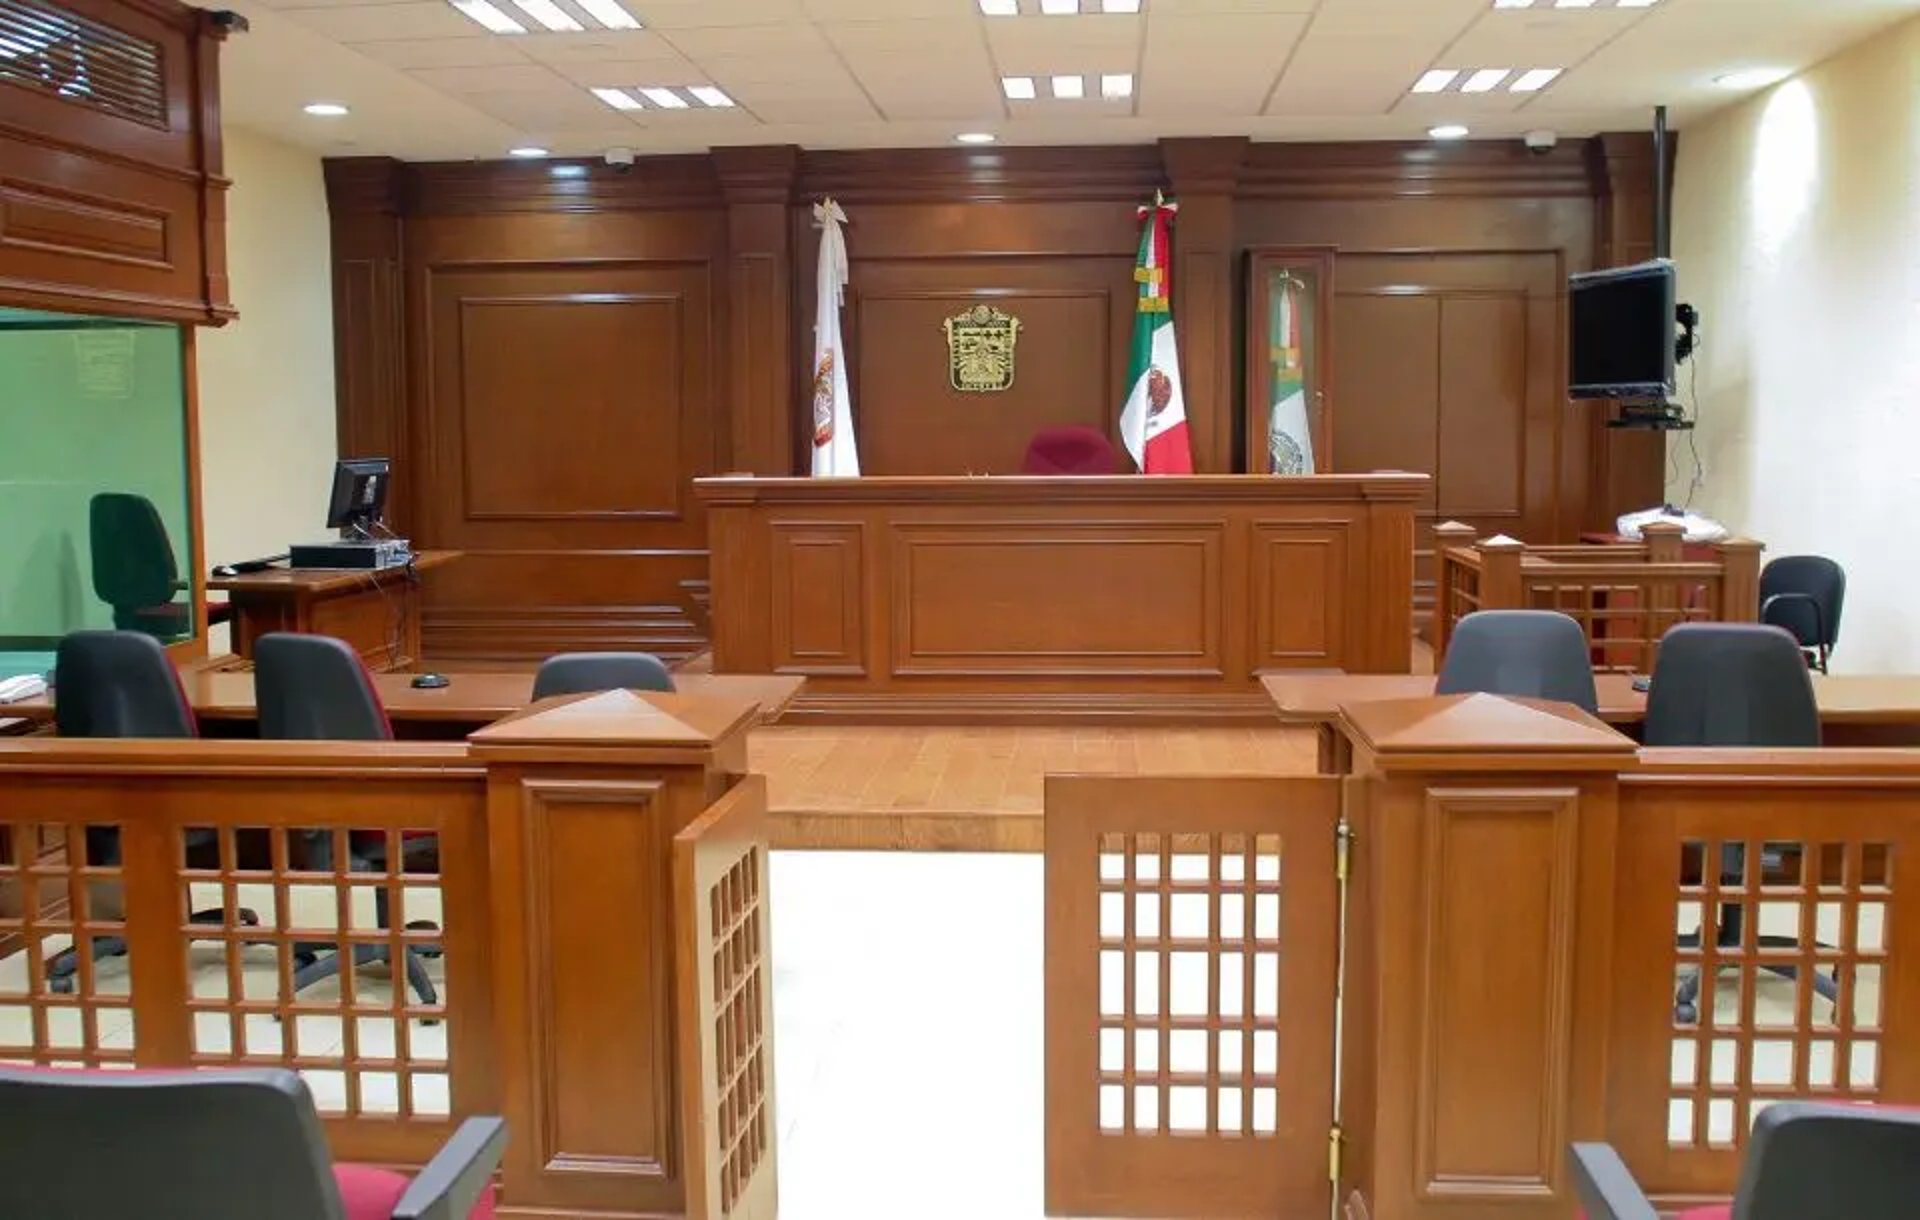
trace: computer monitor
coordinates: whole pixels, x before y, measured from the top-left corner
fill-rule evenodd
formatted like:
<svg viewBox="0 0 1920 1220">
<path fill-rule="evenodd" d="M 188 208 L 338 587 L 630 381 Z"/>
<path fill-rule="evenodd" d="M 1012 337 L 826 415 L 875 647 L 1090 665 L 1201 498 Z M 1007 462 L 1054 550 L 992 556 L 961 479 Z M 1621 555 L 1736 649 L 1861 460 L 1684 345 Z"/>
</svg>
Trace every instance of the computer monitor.
<svg viewBox="0 0 1920 1220">
<path fill-rule="evenodd" d="M 390 474 L 390 460 L 383 458 L 342 459 L 336 463 L 326 524 L 329 529 L 338 529 L 344 538 L 365 537 L 383 518 Z"/>
<path fill-rule="evenodd" d="M 1656 260 L 1634 266 L 1570 276 L 1569 309 L 1569 397 L 1574 399 L 1609 398 L 1663 402 L 1674 393 L 1678 347 L 1675 267 L 1669 260 Z"/>
</svg>

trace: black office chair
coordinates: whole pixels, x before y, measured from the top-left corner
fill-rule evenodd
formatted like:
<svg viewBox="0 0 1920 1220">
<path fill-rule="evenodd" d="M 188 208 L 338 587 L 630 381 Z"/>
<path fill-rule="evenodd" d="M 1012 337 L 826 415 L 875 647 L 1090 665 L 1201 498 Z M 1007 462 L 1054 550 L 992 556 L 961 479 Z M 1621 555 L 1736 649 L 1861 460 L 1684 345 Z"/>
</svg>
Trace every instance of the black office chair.
<svg viewBox="0 0 1920 1220">
<path fill-rule="evenodd" d="M 1844 602 L 1846 581 L 1844 570 L 1833 560 L 1818 556 L 1786 556 L 1768 562 L 1760 576 L 1760 621 L 1785 629 L 1797 639 L 1811 667 L 1827 673 L 1829 657 L 1836 644 Z"/>
<path fill-rule="evenodd" d="M 1597 714 L 1598 704 L 1587 639 L 1576 620 L 1556 611 L 1502 610 L 1470 613 L 1459 621 L 1451 638 L 1436 685 L 1436 694 L 1484 693 L 1567 702 Z"/>
<path fill-rule="evenodd" d="M 56 731 L 62 736 L 84 738 L 192 738 L 198 735 L 197 722 L 174 667 L 160 643 L 151 635 L 132 631 L 91 630 L 72 633 L 62 639 L 57 650 L 54 677 Z M 120 862 L 120 832 L 112 827 L 88 826 L 84 834 L 88 863 L 112 867 Z M 197 868 L 219 868 L 217 831 L 199 829 L 184 836 L 188 863 Z M 46 971 L 49 987 L 59 993 L 72 993 L 79 964 L 78 948 L 67 948 L 48 961 Z M 128 946 L 121 937 L 96 937 L 91 941 L 94 960 L 126 955 Z M 194 912 L 194 923 L 223 924 L 223 910 Z M 258 925 L 257 915 L 251 910 L 239 911 L 243 924 Z"/>
<path fill-rule="evenodd" d="M 94 594 L 113 608 L 116 628 L 137 631 L 165 640 L 180 639 L 192 634 L 193 603 L 174 600 L 187 586 L 180 576 L 171 543 L 157 508 L 147 497 L 129 493 L 103 493 L 92 496 L 89 513 L 92 579 Z"/>
<path fill-rule="evenodd" d="M 653 654 L 634 652 L 594 652 L 555 655 L 546 659 L 536 674 L 532 694 L 534 700 L 565 694 L 594 693 L 615 690 L 673 691 L 675 686 L 671 673 L 663 662 Z"/>
<path fill-rule="evenodd" d="M 1673 1220 L 1906 1220 L 1920 1213 L 1920 1111 L 1797 1102 L 1781 1102 L 1764 1109 L 1756 1119 L 1732 1203 L 1682 1211 Z M 1611 1145 L 1579 1142 L 1570 1147 L 1569 1162 L 1577 1194 L 1589 1220 L 1657 1220 L 1659 1216 Z"/>
<path fill-rule="evenodd" d="M 282 1069 L 198 1071 L 80 1071 L 0 1067 L 0 1215 L 41 1220 L 118 1220 L 133 1217 L 191 1217 L 198 1220 L 488 1220 L 495 1215 L 492 1182 L 507 1140 L 506 1122 L 498 1117 L 468 1117 L 414 1178 L 366 1165 L 334 1163 L 310 1093 L 298 1074 Z"/>
<path fill-rule="evenodd" d="M 1780 628 L 1759 624 L 1698 623 L 1675 626 L 1662 639 L 1649 690 L 1643 740 L 1647 746 L 1688 747 L 1818 747 L 1821 741 L 1819 715 L 1805 659 L 1793 637 Z M 1715 914 L 1718 946 L 1732 948 L 1741 945 L 1743 907 L 1733 902 Z M 1723 884 L 1744 885 L 1748 863 L 1743 845 L 1723 846 L 1721 864 Z M 1696 973 L 1683 982 L 1676 995 L 1676 1017 L 1685 1024 L 1698 1020 L 1697 996 L 1703 982 Z M 1836 997 L 1835 979 L 1816 970 L 1813 980 L 1817 994 L 1831 1002 Z M 1761 935 L 1757 940 L 1760 947 L 1799 948 L 1796 938 Z M 1765 852 L 1759 862 L 1759 870 L 1779 869 L 1785 860 L 1781 852 Z M 1761 962 L 1759 968 L 1786 979 L 1796 978 L 1795 967 Z M 1697 947 L 1696 934 L 1683 934 L 1680 944 Z"/>
<path fill-rule="evenodd" d="M 344 642 L 327 636 L 282 632 L 259 636 L 254 645 L 255 686 L 260 738 L 276 740 L 393 740 L 392 726 L 359 654 Z M 297 992 L 340 971 L 339 953 L 330 947 L 300 945 L 292 987 Z M 384 872 L 387 866 L 387 835 L 379 830 L 349 834 L 350 870 Z M 437 837 L 430 832 L 408 832 L 402 835 L 402 870 L 438 871 Z M 407 982 L 425 1004 L 437 1004 L 437 991 L 421 959 L 439 953 L 408 945 L 404 965 Z M 332 834 L 314 831 L 307 844 L 315 867 L 331 868 Z M 355 966 L 390 962 L 387 944 L 362 944 L 354 946 Z M 388 887 L 380 886 L 374 893 L 377 927 L 389 927 L 391 901 Z M 431 930 L 437 926 L 430 921 L 410 921 L 407 928 Z"/>
</svg>

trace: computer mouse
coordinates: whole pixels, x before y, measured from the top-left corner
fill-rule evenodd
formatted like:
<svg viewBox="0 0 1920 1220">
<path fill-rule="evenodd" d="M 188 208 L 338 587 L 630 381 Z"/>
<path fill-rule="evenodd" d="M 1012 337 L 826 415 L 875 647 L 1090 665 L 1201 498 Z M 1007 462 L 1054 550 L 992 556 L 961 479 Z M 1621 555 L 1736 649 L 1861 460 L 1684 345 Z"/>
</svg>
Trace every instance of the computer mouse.
<svg viewBox="0 0 1920 1220">
<path fill-rule="evenodd" d="M 417 689 L 438 689 L 445 688 L 450 685 L 450 681 L 446 676 L 436 673 L 422 673 L 413 678 L 411 686 Z"/>
<path fill-rule="evenodd" d="M 232 565 L 223 564 L 212 567 L 211 574 L 215 579 L 229 579 L 239 575 L 238 570 Z"/>
</svg>

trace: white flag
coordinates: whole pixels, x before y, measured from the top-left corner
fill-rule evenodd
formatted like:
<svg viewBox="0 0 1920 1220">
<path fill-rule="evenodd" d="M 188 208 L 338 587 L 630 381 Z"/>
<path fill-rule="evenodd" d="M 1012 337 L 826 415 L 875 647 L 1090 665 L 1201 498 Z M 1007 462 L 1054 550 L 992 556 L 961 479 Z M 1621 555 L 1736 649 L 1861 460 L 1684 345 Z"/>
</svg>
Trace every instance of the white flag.
<svg viewBox="0 0 1920 1220">
<path fill-rule="evenodd" d="M 818 265 L 815 340 L 812 368 L 812 476 L 817 477 L 852 477 L 860 474 L 847 380 L 840 314 L 844 287 L 849 280 L 849 266 L 842 226 L 847 219 L 837 203 L 829 198 L 813 207 L 813 214 L 822 231 Z"/>
</svg>

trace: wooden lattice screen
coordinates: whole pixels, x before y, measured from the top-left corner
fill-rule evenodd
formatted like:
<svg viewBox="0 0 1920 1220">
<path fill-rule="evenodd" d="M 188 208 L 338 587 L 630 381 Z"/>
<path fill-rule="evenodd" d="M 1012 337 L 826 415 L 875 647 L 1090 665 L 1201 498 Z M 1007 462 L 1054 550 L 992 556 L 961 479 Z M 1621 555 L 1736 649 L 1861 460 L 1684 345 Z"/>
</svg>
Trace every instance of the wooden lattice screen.
<svg viewBox="0 0 1920 1220">
<path fill-rule="evenodd" d="M 674 895 L 681 938 L 676 957 L 681 1063 L 697 1065 L 697 1078 L 683 1084 L 688 1220 L 772 1220 L 776 1213 L 776 1150 L 774 1130 L 772 989 L 765 781 L 756 775 L 747 777 L 676 837 L 674 847 Z"/>
<path fill-rule="evenodd" d="M 1920 1093 L 1920 905 L 1908 893 L 1920 855 L 1920 787 L 1909 783 L 1848 788 L 1723 775 L 1682 784 L 1628 783 L 1622 796 L 1619 960 L 1624 964 L 1616 994 L 1616 1045 L 1626 1050 L 1615 1074 L 1614 1139 L 1648 1189 L 1674 1199 L 1723 1190 L 1734 1180 L 1754 1117 L 1770 1103 L 1791 1098 L 1911 1104 Z"/>
<path fill-rule="evenodd" d="M 1235 1215 L 1307 1216 L 1327 1213 L 1338 918 L 1335 849 L 1340 787 L 1335 778 L 1113 778 L 1053 776 L 1046 787 L 1046 1198 L 1048 1215 L 1196 1217 Z"/>
</svg>

